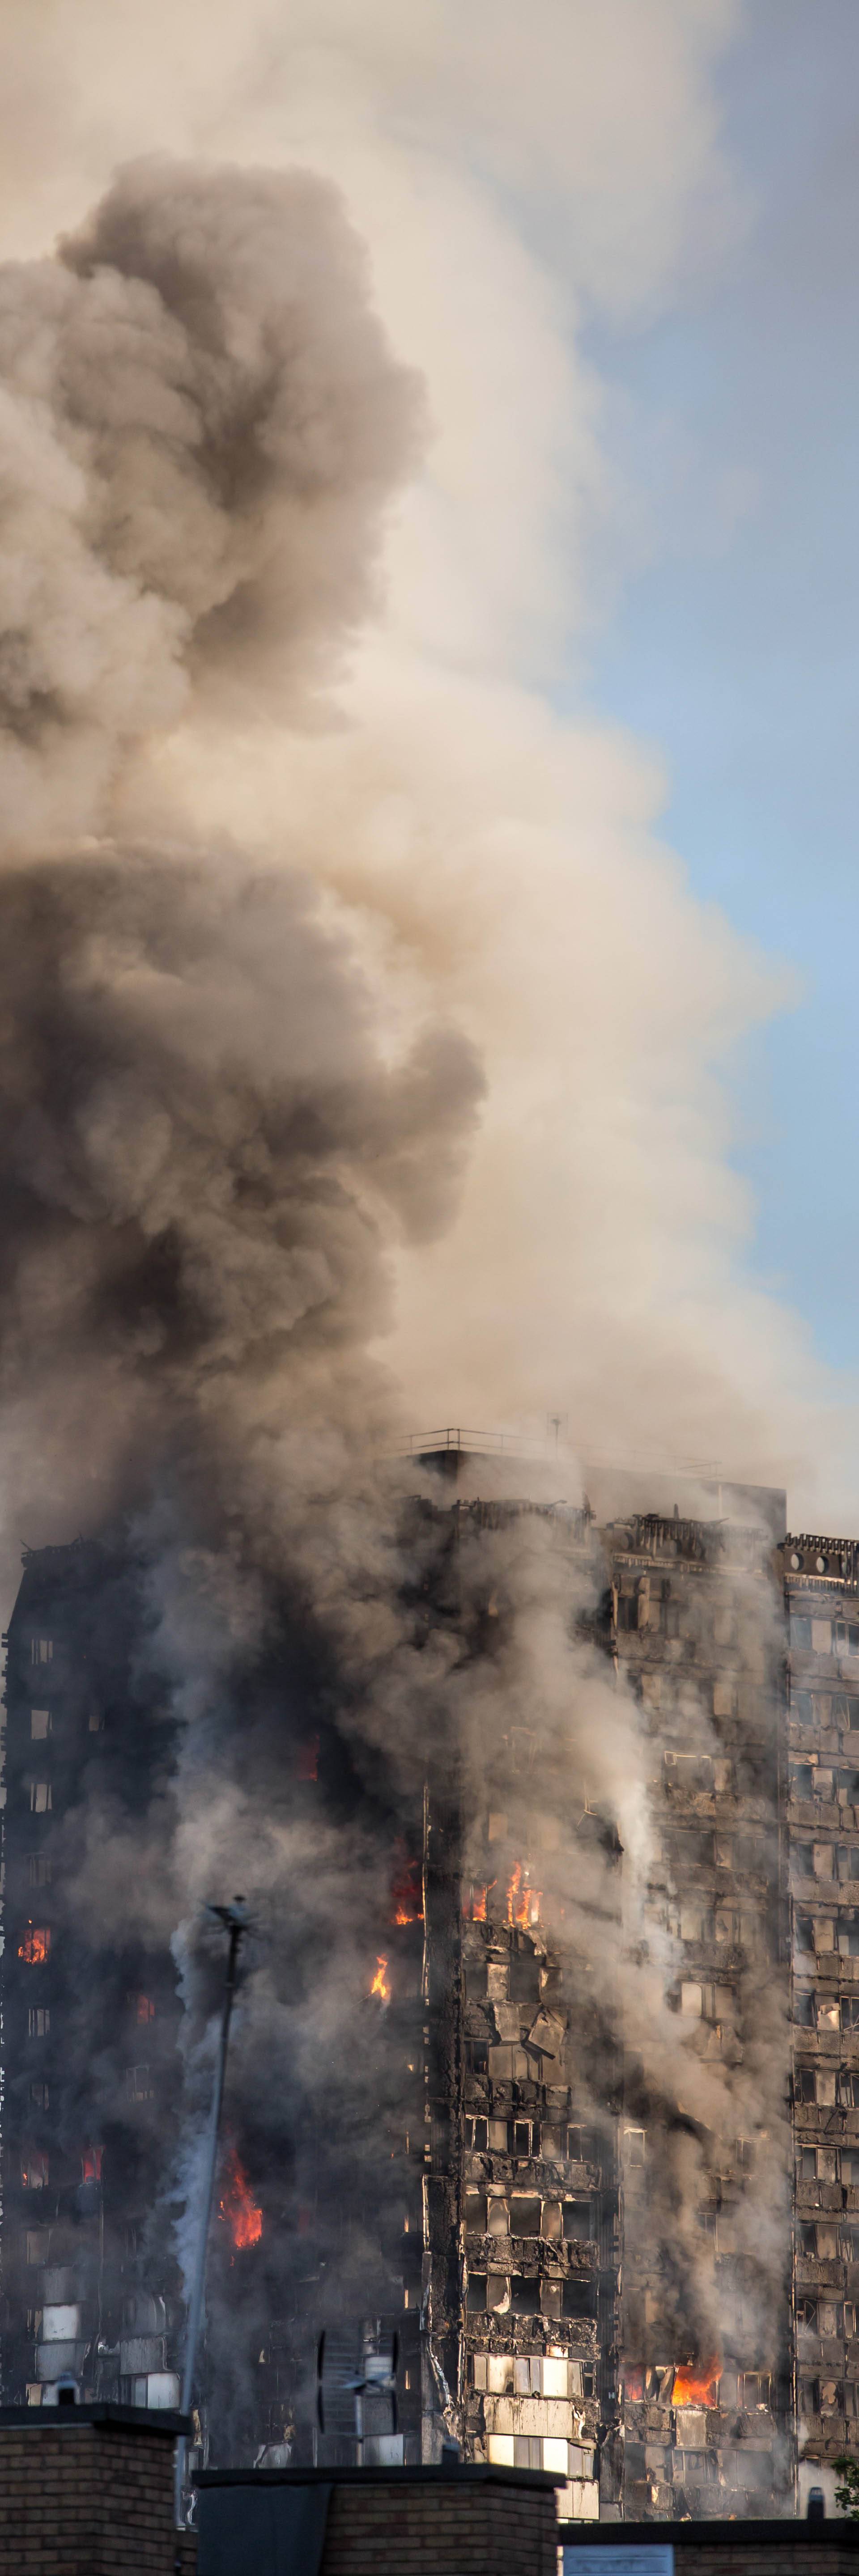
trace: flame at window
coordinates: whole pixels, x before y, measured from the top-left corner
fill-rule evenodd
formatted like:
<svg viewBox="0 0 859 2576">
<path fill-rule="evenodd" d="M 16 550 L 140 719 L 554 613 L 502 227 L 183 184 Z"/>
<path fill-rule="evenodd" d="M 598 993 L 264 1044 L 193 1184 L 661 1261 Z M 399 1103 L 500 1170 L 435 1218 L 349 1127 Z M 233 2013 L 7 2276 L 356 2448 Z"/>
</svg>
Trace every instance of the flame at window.
<svg viewBox="0 0 859 2576">
<path fill-rule="evenodd" d="M 526 1929 L 539 1923 L 539 1916 L 542 1891 L 533 1889 L 530 1885 L 527 1871 L 520 1862 L 514 1867 L 507 1893 L 507 1925 Z"/>
<path fill-rule="evenodd" d="M 487 1912 L 488 1896 L 496 1886 L 497 1880 L 481 1886 L 473 1885 L 470 1890 L 469 1899 L 463 1910 L 466 1918 L 476 1922 L 487 1922 Z"/>
<path fill-rule="evenodd" d="M 82 2157 L 82 2178 L 84 2182 L 100 2182 L 102 2178 L 102 2171 L 103 2145 L 91 2145 L 84 2149 Z"/>
<path fill-rule="evenodd" d="M 392 1887 L 391 1900 L 391 1919 L 395 1925 L 404 1926 L 423 1920 L 423 1903 L 418 1860 L 408 1858 L 400 1845 L 399 1863 Z"/>
<path fill-rule="evenodd" d="M 369 1995 L 378 1997 L 384 2005 L 390 2001 L 391 1989 L 386 1980 L 386 1973 L 388 1965 L 387 1957 L 377 1956 L 376 1973 L 372 1981 Z"/>
<path fill-rule="evenodd" d="M 18 1958 L 28 1964 L 44 1963 L 49 1955 L 51 1938 L 50 1929 L 46 1927 L 35 1927 L 32 1923 L 28 1923 L 18 1947 Z"/>
<path fill-rule="evenodd" d="M 692 2405 L 704 2408 L 713 2408 L 717 2406 L 720 2374 L 720 2364 L 716 2359 L 705 2362 L 687 2363 L 678 2367 L 675 2371 L 672 2402 L 675 2406 Z"/>
<path fill-rule="evenodd" d="M 234 2247 L 242 2251 L 260 2241 L 263 2229 L 262 2209 L 255 2203 L 251 2189 L 240 2163 L 237 2149 L 232 2145 L 228 2153 L 223 2191 L 219 2203 L 219 2216 L 229 2227 Z"/>
</svg>

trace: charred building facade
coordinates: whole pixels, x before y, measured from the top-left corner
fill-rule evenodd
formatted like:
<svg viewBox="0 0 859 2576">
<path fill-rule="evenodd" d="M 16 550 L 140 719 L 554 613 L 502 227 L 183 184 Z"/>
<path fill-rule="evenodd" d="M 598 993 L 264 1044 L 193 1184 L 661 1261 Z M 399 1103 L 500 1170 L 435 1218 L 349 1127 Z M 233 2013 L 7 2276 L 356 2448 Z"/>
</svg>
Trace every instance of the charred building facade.
<svg viewBox="0 0 859 2576">
<path fill-rule="evenodd" d="M 332 2078 L 328 2120 L 296 2070 L 289 2124 L 238 2065 L 211 2256 L 211 2324 L 201 2366 L 200 2439 L 214 2457 L 354 2458 L 354 2400 L 316 2419 L 313 2357 L 322 2326 L 383 2355 L 398 2335 L 398 2418 L 365 2404 L 364 2459 L 432 2459 L 446 2428 L 473 2458 L 552 2469 L 566 2480 L 562 2511 L 618 2519 L 783 2513 L 859 2439 L 859 2001 L 859 1825 L 859 1551 L 844 1541 L 784 1538 L 779 1497 L 747 1497 L 747 1513 L 613 1512 L 469 1490 L 462 1452 L 421 1459 L 422 1491 L 401 1505 L 400 1593 L 417 1634 L 446 1645 L 445 1718 L 388 1815 L 383 1780 L 371 1793 L 327 1679 L 284 1643 L 241 1689 L 246 1753 L 252 1759 L 255 1704 L 278 1692 L 287 1710 L 265 1795 L 335 1838 L 366 1818 L 388 1858 L 362 1979 L 362 2105 Z M 167 1801 L 178 1739 L 147 1644 L 146 1587 L 122 1550 L 79 1545 L 29 1556 L 7 1638 L 6 1723 L 3 2214 L 3 2396 L 44 2403 L 66 2371 L 88 2392 L 156 2405 L 175 2403 L 184 2331 L 183 2285 L 173 2230 L 188 2000 L 166 1938 L 105 1943 L 95 1894 L 126 1814 Z M 536 1711 L 506 1665 L 524 1563 L 568 1630 L 594 1739 Z M 611 1704 L 623 1709 L 637 1785 L 626 1840 L 591 1755 Z"/>
</svg>

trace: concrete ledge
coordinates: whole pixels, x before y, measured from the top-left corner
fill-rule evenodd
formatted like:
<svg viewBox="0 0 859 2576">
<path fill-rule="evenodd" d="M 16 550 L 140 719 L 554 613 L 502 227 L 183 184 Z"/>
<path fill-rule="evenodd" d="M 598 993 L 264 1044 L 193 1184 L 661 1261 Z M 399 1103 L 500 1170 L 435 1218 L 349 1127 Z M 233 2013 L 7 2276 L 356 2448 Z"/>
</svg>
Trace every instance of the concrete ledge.
<svg viewBox="0 0 859 2576">
<path fill-rule="evenodd" d="M 400 2489 L 422 2485 L 520 2487 L 531 2491 L 563 2488 L 569 2481 L 557 2473 L 486 2463 L 459 2463 L 440 2465 L 341 2467 L 206 2470 L 196 2473 L 194 2485 L 201 2488 L 231 2485 L 255 2487 L 266 2484 L 285 2487 L 318 2484 L 337 2487 L 353 2484 L 365 2489 L 372 2485 L 389 2485 Z M 641 2527 L 650 2535 L 655 2527 L 649 2524 Z M 578 2533 L 583 2527 L 577 2523 L 568 2527 Z"/>
<path fill-rule="evenodd" d="M 192 2431 L 191 2420 L 177 2411 L 139 2408 L 104 2402 L 86 2404 L 38 2406 L 0 2406 L 0 2429 L 51 2430 L 71 2430 L 84 2425 L 112 2426 L 174 2438 Z"/>
</svg>

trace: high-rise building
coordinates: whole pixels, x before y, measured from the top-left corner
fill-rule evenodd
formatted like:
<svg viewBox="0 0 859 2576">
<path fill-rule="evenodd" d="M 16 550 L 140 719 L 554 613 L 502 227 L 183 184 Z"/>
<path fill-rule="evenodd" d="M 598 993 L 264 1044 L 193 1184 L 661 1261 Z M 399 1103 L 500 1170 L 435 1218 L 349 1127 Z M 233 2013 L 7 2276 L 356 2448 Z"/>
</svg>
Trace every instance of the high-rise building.
<svg viewBox="0 0 859 2576">
<path fill-rule="evenodd" d="M 317 2427 L 313 2354 L 322 2325 L 383 2354 L 398 2332 L 399 2427 L 366 2402 L 364 2457 L 432 2458 L 446 2428 L 472 2457 L 555 2469 L 570 2515 L 640 2518 L 792 2512 L 859 2432 L 859 1546 L 784 1533 L 783 1496 L 754 1490 L 683 1498 L 597 1477 L 583 1508 L 551 1498 L 546 1476 L 454 1441 L 421 1447 L 399 1503 L 415 1622 L 454 1641 L 448 1711 L 409 1801 L 393 1800 L 377 1956 L 368 1957 L 362 2128 L 349 2129 L 347 2093 L 326 2121 L 296 2082 L 288 2134 L 250 2104 L 239 2141 L 255 2188 L 246 2188 L 233 2132 L 224 2194 L 242 2202 L 227 2256 L 216 2227 L 212 2267 L 229 2263 L 230 2350 L 218 2345 L 218 2307 L 201 2364 L 201 2411 L 217 2456 L 250 2457 L 270 2445 L 331 2462 L 354 2456 L 351 2396 Z M 176 1743 L 148 1653 L 139 1574 L 120 1549 L 77 1546 L 28 1556 L 8 1636 L 3 2175 L 4 2396 L 41 2400 L 66 2368 L 89 2390 L 157 2404 L 174 2400 L 185 2322 L 168 2195 L 178 2136 L 180 2005 L 168 1943 L 122 1940 L 120 1895 L 103 1902 L 124 1828 L 168 1788 Z M 316 1708 L 303 1690 L 299 1730 L 283 1725 L 284 1798 L 350 1830 L 369 1794 L 325 1692 Z M 522 1569 L 572 1639 L 581 1706 L 574 1726 L 505 1663 L 522 1609 Z M 626 1847 L 598 1745 L 615 1706 L 635 1794 Z M 387 1834 L 384 1784 L 375 1792 L 374 1829 Z"/>
</svg>

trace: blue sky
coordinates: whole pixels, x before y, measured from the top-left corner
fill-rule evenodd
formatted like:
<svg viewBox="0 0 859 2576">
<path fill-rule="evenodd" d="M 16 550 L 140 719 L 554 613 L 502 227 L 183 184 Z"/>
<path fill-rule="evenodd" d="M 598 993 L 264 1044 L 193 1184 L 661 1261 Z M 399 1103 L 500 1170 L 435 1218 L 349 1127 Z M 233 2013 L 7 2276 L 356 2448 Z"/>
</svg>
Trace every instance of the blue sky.
<svg viewBox="0 0 859 2576">
<path fill-rule="evenodd" d="M 859 0 L 752 0 L 719 76 L 724 141 L 745 210 L 735 241 L 638 337 L 592 329 L 589 348 L 609 386 L 610 443 L 643 514 L 642 560 L 593 643 L 588 690 L 596 709 L 655 741 L 671 777 L 665 827 L 698 893 L 722 904 L 740 927 L 793 963 L 803 979 L 800 1002 L 751 1047 L 737 1075 L 737 1161 L 751 1179 L 760 1211 L 754 1265 L 810 1318 L 821 1352 L 837 1363 L 855 1359 L 854 1269 L 859 1266 L 859 1195 L 851 1179 L 857 1106 L 857 694 L 859 543 Z"/>
</svg>

